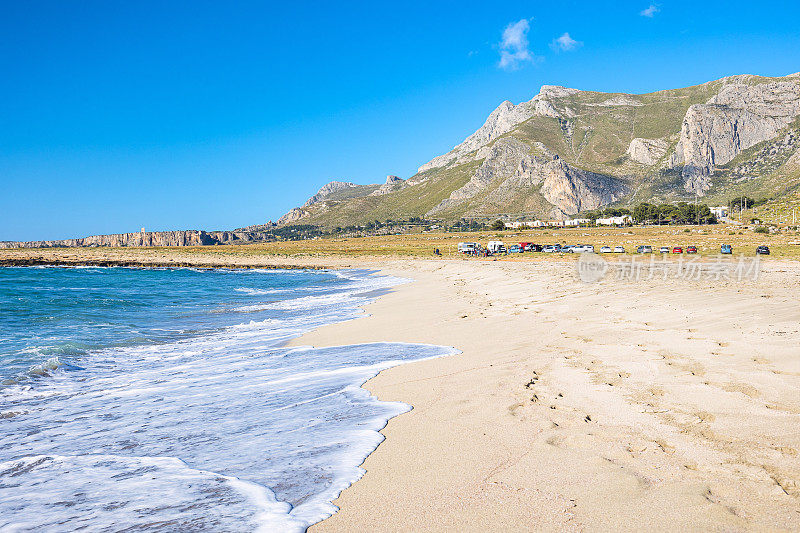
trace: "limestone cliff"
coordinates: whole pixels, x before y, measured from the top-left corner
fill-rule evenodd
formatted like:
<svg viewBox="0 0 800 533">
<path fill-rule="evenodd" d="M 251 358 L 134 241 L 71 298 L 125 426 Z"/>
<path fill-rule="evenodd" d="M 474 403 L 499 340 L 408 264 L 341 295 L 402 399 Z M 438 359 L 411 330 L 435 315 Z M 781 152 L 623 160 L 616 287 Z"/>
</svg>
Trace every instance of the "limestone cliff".
<svg viewBox="0 0 800 533">
<path fill-rule="evenodd" d="M 566 106 L 557 106 L 558 99 L 575 94 L 579 90 L 556 86 L 545 85 L 535 97 L 529 101 L 516 105 L 508 101 L 502 102 L 489 116 L 485 122 L 480 128 L 449 152 L 435 158 L 418 169 L 419 173 L 435 168 L 449 165 L 455 163 L 462 163 L 469 159 L 470 154 L 502 135 L 510 131 L 519 124 L 536 115 L 554 118 L 574 116 L 574 112 Z"/>
<path fill-rule="evenodd" d="M 640 202 L 673 202 L 693 200 L 695 194 L 723 203 L 739 193 L 744 181 L 752 197 L 773 197 L 800 185 L 800 176 L 794 165 L 800 131 L 800 74 L 779 78 L 739 75 L 682 88 L 644 94 L 606 93 L 546 85 L 530 100 L 515 104 L 506 100 L 490 113 L 483 124 L 453 149 L 420 166 L 417 173 L 407 179 L 393 178 L 380 185 L 356 185 L 342 181 L 321 190 L 302 207 L 291 210 L 280 223 L 347 225 L 391 218 L 424 217 L 454 220 L 463 217 L 489 217 L 501 214 L 529 217 L 565 217 L 609 204 L 628 206 Z"/>
<path fill-rule="evenodd" d="M 727 84 L 705 104 L 693 105 L 688 109 L 681 128 L 680 139 L 670 160 L 670 167 L 682 166 L 685 190 L 702 195 L 711 188 L 713 174 L 716 166 L 728 163 L 744 150 L 774 137 L 800 114 L 800 82 L 786 81 L 751 85 L 740 83 Z"/>
<path fill-rule="evenodd" d="M 219 231 L 210 232 L 194 230 L 181 231 L 141 232 L 105 235 L 98 235 L 82 238 L 46 241 L 13 242 L 9 241 L 0 242 L 0 248 L 50 248 L 73 247 L 169 247 L 202 246 L 226 244 L 239 244 L 251 242 L 262 242 L 267 238 L 264 234 L 243 232 Z"/>
<path fill-rule="evenodd" d="M 626 153 L 632 160 L 642 164 L 651 166 L 655 164 L 667 153 L 668 145 L 664 139 L 655 139 L 633 138 L 630 143 Z"/>
<path fill-rule="evenodd" d="M 369 194 L 372 196 L 379 196 L 391 193 L 401 189 L 405 184 L 405 180 L 397 176 L 393 175 L 389 175 L 384 183 L 379 188 Z"/>
<path fill-rule="evenodd" d="M 622 197 L 629 189 L 623 181 L 613 177 L 586 171 L 573 167 L 551 152 L 541 143 L 531 147 L 513 138 L 503 138 L 493 144 L 481 165 L 465 185 L 451 193 L 449 197 L 426 214 L 430 216 L 451 209 L 486 192 L 486 200 L 493 205 L 502 205 L 521 195 L 541 194 L 553 207 L 548 216 L 555 218 L 561 218 L 610 203 Z"/>
<path fill-rule="evenodd" d="M 350 182 L 332 181 L 321 187 L 317 193 L 309 198 L 302 207 L 307 207 L 323 200 L 335 193 L 344 190 L 358 187 L 358 185 Z"/>
</svg>

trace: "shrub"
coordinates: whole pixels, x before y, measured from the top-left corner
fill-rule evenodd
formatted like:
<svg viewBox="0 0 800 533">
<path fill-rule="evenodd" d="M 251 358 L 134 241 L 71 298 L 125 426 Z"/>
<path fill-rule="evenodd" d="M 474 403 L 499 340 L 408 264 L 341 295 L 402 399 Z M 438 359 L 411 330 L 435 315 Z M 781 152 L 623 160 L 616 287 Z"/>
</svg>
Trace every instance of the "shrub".
<svg viewBox="0 0 800 533">
<path fill-rule="evenodd" d="M 769 232 L 768 228 L 765 226 L 759 226 L 754 229 L 755 234 L 756 233 L 763 234 L 768 234 Z"/>
</svg>

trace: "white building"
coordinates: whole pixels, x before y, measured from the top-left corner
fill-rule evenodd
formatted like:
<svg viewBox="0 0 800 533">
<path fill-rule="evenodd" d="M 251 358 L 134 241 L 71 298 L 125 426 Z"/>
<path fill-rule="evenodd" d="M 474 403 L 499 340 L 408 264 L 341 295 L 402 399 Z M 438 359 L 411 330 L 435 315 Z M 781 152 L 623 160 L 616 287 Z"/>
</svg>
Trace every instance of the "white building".
<svg viewBox="0 0 800 533">
<path fill-rule="evenodd" d="M 522 221 L 506 222 L 504 227 L 508 228 L 519 229 L 525 227 L 531 228 L 534 227 L 540 227 L 546 224 L 539 220 L 534 220 L 532 221 Z"/>
<path fill-rule="evenodd" d="M 575 219 L 569 219 L 564 221 L 564 226 L 579 226 L 583 224 L 590 224 L 591 220 L 586 218 L 577 218 Z"/>
<path fill-rule="evenodd" d="M 598 218 L 596 221 L 596 225 L 603 225 L 607 226 L 620 225 L 632 224 L 633 220 L 631 216 L 627 215 L 623 215 L 623 216 L 603 218 Z"/>
<path fill-rule="evenodd" d="M 711 213 L 718 219 L 727 218 L 728 214 L 728 206 L 717 206 L 715 207 L 710 207 Z"/>
</svg>

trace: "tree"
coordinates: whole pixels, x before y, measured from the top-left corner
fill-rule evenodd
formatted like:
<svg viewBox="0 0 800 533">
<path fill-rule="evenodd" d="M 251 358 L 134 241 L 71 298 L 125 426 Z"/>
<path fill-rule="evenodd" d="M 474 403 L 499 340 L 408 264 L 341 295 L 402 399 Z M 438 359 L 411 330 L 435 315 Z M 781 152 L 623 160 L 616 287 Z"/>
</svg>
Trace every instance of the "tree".
<svg viewBox="0 0 800 533">
<path fill-rule="evenodd" d="M 709 206 L 704 204 L 702 204 L 697 206 L 696 220 L 698 220 L 700 224 L 716 224 L 717 222 L 716 216 L 712 213 Z"/>
<path fill-rule="evenodd" d="M 675 208 L 675 214 L 673 218 L 674 221 L 679 224 L 685 224 L 694 222 L 695 218 L 695 210 L 693 205 L 686 202 L 678 202 Z"/>
<path fill-rule="evenodd" d="M 633 217 L 638 223 L 643 223 L 656 220 L 658 217 L 658 208 L 656 205 L 648 203 L 641 203 L 634 208 L 633 213 Z"/>
<path fill-rule="evenodd" d="M 498 219 L 492 223 L 491 228 L 492 230 L 496 230 L 497 231 L 505 229 L 505 224 L 502 220 Z"/>
<path fill-rule="evenodd" d="M 663 204 L 658 206 L 657 211 L 657 216 L 660 224 L 663 222 L 672 223 L 674 219 L 677 215 L 677 208 L 670 204 Z"/>
<path fill-rule="evenodd" d="M 729 200 L 728 206 L 730 210 L 737 210 L 739 211 L 753 207 L 756 203 L 755 200 L 747 196 L 740 196 Z"/>
</svg>

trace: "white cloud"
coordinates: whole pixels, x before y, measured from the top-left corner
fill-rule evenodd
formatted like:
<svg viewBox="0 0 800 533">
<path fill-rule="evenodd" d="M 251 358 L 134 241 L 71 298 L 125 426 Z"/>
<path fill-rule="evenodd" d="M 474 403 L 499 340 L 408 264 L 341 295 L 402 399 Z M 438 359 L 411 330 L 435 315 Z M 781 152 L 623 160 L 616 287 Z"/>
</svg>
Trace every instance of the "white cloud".
<svg viewBox="0 0 800 533">
<path fill-rule="evenodd" d="M 553 50 L 557 52 L 562 51 L 571 51 L 576 49 L 583 45 L 583 43 L 574 39 L 570 36 L 567 31 L 560 36 L 552 41 L 550 45 Z"/>
<path fill-rule="evenodd" d="M 649 7 L 641 11 L 639 15 L 650 18 L 653 18 L 655 14 L 659 12 L 660 10 L 659 6 L 656 4 L 650 4 Z"/>
<path fill-rule="evenodd" d="M 507 70 L 517 70 L 524 62 L 533 62 L 535 57 L 528 48 L 529 43 L 527 37 L 530 26 L 528 19 L 522 19 L 516 22 L 511 23 L 504 29 L 499 47 L 500 51 L 500 59 L 497 67 Z"/>
</svg>

